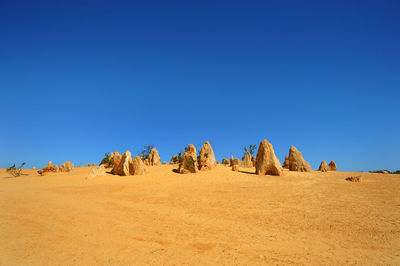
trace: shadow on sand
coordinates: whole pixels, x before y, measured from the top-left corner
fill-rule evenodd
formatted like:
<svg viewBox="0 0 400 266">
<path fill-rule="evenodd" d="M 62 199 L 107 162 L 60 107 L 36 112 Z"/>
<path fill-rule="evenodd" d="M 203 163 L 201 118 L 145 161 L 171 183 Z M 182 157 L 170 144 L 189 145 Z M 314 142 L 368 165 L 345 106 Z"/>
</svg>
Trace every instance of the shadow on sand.
<svg viewBox="0 0 400 266">
<path fill-rule="evenodd" d="M 248 171 L 239 170 L 238 172 L 244 173 L 247 174 L 251 174 L 255 175 L 257 173 Z"/>
</svg>

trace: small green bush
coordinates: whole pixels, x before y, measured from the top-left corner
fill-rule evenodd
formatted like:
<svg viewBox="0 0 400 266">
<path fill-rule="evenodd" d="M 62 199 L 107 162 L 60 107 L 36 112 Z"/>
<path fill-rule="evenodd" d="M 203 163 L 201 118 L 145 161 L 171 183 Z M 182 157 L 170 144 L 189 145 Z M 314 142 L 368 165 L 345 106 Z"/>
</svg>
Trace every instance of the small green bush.
<svg viewBox="0 0 400 266">
<path fill-rule="evenodd" d="M 14 164 L 8 168 L 6 169 L 8 173 L 10 173 L 12 176 L 17 177 L 21 175 L 22 168 L 25 164 L 25 162 L 24 162 L 18 167 L 16 167 L 16 164 Z"/>
<path fill-rule="evenodd" d="M 244 156 L 248 151 L 251 155 L 252 157 L 253 155 L 254 154 L 256 149 L 257 149 L 257 145 L 256 144 L 252 144 L 248 146 L 250 147 L 248 149 L 246 145 L 244 148 Z"/>
<path fill-rule="evenodd" d="M 145 145 L 143 149 L 143 150 L 138 153 L 139 157 L 140 157 L 144 160 L 149 158 L 148 157 L 151 151 L 154 147 L 154 145 Z"/>
<path fill-rule="evenodd" d="M 113 161 L 112 157 L 111 159 L 110 157 L 110 153 L 105 153 L 105 157 L 101 160 L 100 166 L 102 164 L 106 166 L 108 166 L 112 165 Z"/>
</svg>

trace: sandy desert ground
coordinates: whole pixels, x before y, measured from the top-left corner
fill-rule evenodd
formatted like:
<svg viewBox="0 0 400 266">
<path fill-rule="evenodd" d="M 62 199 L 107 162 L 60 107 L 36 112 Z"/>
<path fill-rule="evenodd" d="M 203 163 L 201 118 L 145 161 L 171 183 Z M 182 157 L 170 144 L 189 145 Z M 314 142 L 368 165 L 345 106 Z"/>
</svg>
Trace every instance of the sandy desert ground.
<svg viewBox="0 0 400 266">
<path fill-rule="evenodd" d="M 122 177 L 109 174 L 86 180 L 90 167 L 75 168 L 71 173 L 61 173 L 39 176 L 32 170 L 23 170 L 26 175 L 16 178 L 10 178 L 4 169 L 0 169 L 0 265 L 125 265 L 129 264 L 174 265 L 264 265 L 289 264 L 338 265 L 349 264 L 372 265 L 400 265 L 400 175 L 340 172 L 318 172 L 306 173 L 285 171 L 283 176 L 256 176 L 253 169 L 240 169 L 246 172 L 232 172 L 231 168 L 220 165 L 211 171 L 183 175 L 172 172 L 176 165 L 151 166 L 147 175 Z M 346 176 L 362 175 L 364 182 L 356 183 L 345 181 Z"/>
</svg>

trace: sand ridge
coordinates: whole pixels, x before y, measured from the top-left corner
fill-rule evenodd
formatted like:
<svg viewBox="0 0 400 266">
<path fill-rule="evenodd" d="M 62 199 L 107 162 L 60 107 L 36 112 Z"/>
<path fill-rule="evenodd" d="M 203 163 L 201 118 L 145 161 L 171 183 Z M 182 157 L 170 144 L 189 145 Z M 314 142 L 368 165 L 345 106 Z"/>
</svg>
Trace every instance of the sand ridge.
<svg viewBox="0 0 400 266">
<path fill-rule="evenodd" d="M 34 170 L 23 170 L 24 176 L 10 179 L 4 169 L 0 169 L 0 265 L 43 265 L 142 264 L 191 265 L 219 264 L 234 265 L 297 264 L 375 264 L 400 265 L 400 175 L 340 172 L 291 172 L 284 169 L 283 176 L 259 176 L 254 174 L 254 168 L 241 168 L 239 172 L 233 172 L 230 167 L 219 165 L 214 170 L 184 175 L 171 171 L 178 166 L 164 165 L 148 167 L 150 171 L 142 176 L 116 176 L 109 174 L 86 180 L 90 167 L 75 168 L 71 173 L 59 173 L 40 176 Z M 364 182 L 356 183 L 348 182 L 344 178 L 361 174 Z"/>
</svg>

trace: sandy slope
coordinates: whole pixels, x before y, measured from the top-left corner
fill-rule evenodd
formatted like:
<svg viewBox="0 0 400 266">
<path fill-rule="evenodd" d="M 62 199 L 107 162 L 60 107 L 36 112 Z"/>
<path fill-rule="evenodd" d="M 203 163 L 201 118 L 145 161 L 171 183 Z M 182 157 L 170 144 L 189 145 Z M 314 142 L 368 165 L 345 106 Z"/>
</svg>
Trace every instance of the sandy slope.
<svg viewBox="0 0 400 266">
<path fill-rule="evenodd" d="M 400 265 L 400 175 L 393 175 L 335 172 L 324 173 L 316 172 L 306 174 L 285 171 L 283 177 L 263 176 L 241 172 L 233 172 L 227 167 L 220 166 L 212 171 L 186 175 L 174 174 L 172 165 L 151 168 L 150 172 L 144 176 L 121 177 L 108 174 L 91 180 L 85 180 L 89 167 L 75 169 L 72 173 L 56 174 L 41 177 L 31 170 L 23 171 L 28 175 L 17 178 L 7 178 L 4 169 L 0 170 L 0 265 L 28 264 L 41 265 L 87 265 L 100 264 L 207 265 L 211 264 L 242 265 L 273 264 L 381 264 Z M 346 176 L 362 174 L 364 183 L 352 183 L 344 180 Z"/>
</svg>

